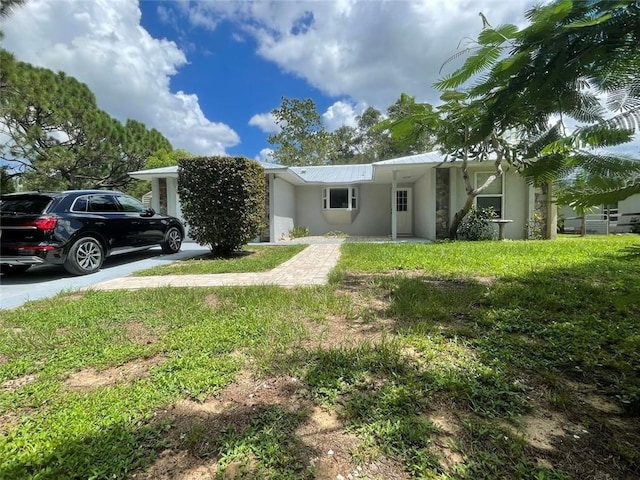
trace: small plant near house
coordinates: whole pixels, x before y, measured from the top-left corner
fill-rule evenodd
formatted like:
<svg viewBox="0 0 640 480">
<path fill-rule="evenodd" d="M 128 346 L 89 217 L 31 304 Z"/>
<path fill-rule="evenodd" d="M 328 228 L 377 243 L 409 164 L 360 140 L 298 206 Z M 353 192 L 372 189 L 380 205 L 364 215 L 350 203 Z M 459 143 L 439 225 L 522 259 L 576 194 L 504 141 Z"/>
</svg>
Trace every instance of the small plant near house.
<svg viewBox="0 0 640 480">
<path fill-rule="evenodd" d="M 307 227 L 301 226 L 294 226 L 289 232 L 289 237 L 292 239 L 305 237 L 309 236 L 309 230 Z"/>
<path fill-rule="evenodd" d="M 203 245 L 208 245 L 213 252 L 224 255 L 237 250 L 250 240 L 257 237 L 263 229 L 264 207 L 265 203 L 264 170 L 258 162 L 241 157 L 205 157 L 179 160 L 178 192 L 181 199 L 183 213 L 189 228 L 190 236 Z"/>
<path fill-rule="evenodd" d="M 529 239 L 540 240 L 544 239 L 544 218 L 539 212 L 534 212 L 532 220 L 528 223 L 529 233 Z M 558 221 L 559 226 L 561 221 L 559 216 Z M 562 219 L 562 223 L 564 224 L 564 219 Z"/>
<path fill-rule="evenodd" d="M 491 240 L 496 239 L 496 232 L 494 227 L 490 220 L 497 217 L 496 213 L 491 207 L 487 208 L 479 208 L 473 207 L 463 220 L 457 232 L 458 239 L 470 241 Z"/>
</svg>

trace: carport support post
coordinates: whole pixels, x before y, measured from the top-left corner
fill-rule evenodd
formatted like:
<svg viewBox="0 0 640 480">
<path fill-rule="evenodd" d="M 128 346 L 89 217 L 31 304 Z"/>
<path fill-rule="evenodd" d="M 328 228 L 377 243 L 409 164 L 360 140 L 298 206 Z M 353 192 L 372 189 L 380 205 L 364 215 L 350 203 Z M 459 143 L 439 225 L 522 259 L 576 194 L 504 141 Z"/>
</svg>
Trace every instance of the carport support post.
<svg viewBox="0 0 640 480">
<path fill-rule="evenodd" d="M 392 175 L 392 181 L 391 204 L 391 211 L 392 233 L 391 237 L 394 242 L 397 238 L 397 170 L 393 170 Z"/>
</svg>

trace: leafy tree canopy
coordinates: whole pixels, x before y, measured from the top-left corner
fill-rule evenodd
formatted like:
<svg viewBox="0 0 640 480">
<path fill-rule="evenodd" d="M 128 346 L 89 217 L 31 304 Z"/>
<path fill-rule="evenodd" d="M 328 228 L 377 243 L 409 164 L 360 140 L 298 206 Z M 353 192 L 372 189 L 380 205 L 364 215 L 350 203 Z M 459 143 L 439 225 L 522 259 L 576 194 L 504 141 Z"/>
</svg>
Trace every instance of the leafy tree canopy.
<svg viewBox="0 0 640 480">
<path fill-rule="evenodd" d="M 345 125 L 329 133 L 324 126 L 315 104 L 311 99 L 301 100 L 284 98 L 281 107 L 272 111 L 281 131 L 269 137 L 268 142 L 275 146 L 273 158 L 280 163 L 287 165 L 360 164 L 428 151 L 433 148 L 433 139 L 427 130 L 416 131 L 412 137 L 398 141 L 383 127 L 378 127 L 387 118 L 398 118 L 415 105 L 415 99 L 403 94 L 396 103 L 388 108 L 386 116 L 373 107 L 368 107 L 356 119 L 358 123 L 354 126 Z"/>
<path fill-rule="evenodd" d="M 460 53 L 471 53 L 464 65 L 438 82 L 435 87 L 447 91 L 467 86 L 462 92 L 470 98 L 482 101 L 487 106 L 487 115 L 481 119 L 481 128 L 487 131 L 496 127 L 518 133 L 523 161 L 528 167 L 525 171 L 534 181 L 547 182 L 580 171 L 585 180 L 570 191 L 562 200 L 582 207 L 618 201 L 640 191 L 640 164 L 637 159 L 608 152 L 602 155 L 598 149 L 617 146 L 629 142 L 640 127 L 640 36 L 640 5 L 637 1 L 621 0 L 574 1 L 558 0 L 550 4 L 533 8 L 526 14 L 530 24 L 521 30 L 513 25 L 491 26 L 483 15 L 484 28 L 474 44 L 466 46 Z"/>
<path fill-rule="evenodd" d="M 122 124 L 98 108 L 94 96 L 87 86 L 61 72 L 57 73 L 17 61 L 6 51 L 0 49 L 0 61 L 2 68 L 0 75 L 0 130 L 7 139 L 0 147 L 2 159 L 23 170 L 22 184 L 30 189 L 64 189 L 108 187 L 113 188 L 124 188 L 132 181 L 127 172 L 141 169 L 149 156 L 161 148 L 171 150 L 171 145 L 161 133 L 154 129 L 148 130 L 144 124 L 131 119 Z"/>
</svg>

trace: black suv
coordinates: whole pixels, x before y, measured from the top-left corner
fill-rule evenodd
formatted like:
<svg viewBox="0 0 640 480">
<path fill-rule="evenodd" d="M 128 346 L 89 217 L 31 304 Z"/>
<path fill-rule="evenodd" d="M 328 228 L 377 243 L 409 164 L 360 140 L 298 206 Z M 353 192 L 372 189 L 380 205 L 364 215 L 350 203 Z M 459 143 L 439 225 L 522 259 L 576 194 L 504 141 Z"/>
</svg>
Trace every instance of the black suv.
<svg viewBox="0 0 640 480">
<path fill-rule="evenodd" d="M 141 249 L 160 244 L 164 253 L 174 253 L 179 251 L 184 237 L 184 226 L 177 218 L 159 214 L 132 197 L 113 191 L 76 190 L 55 193 L 30 192 L 0 195 L 0 271 L 6 274 L 25 272 L 32 264 L 62 264 L 70 274 L 81 275 L 93 273 L 100 269 L 105 258 L 115 251 Z"/>
</svg>

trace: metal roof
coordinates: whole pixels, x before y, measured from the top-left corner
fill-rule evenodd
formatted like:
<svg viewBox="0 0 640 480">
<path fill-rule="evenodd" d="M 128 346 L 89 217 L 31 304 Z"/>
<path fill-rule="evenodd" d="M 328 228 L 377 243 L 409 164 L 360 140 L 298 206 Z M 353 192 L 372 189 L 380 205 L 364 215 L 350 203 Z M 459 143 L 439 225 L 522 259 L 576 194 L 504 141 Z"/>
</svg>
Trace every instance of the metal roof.
<svg viewBox="0 0 640 480">
<path fill-rule="evenodd" d="M 444 162 L 444 156 L 437 152 L 430 152 L 381 161 L 371 164 L 331 165 L 322 166 L 290 167 L 279 164 L 263 162 L 259 162 L 267 172 L 277 173 L 284 176 L 290 182 L 296 184 L 350 184 L 374 181 L 375 170 L 379 168 L 380 172 L 375 175 L 377 182 L 381 179 L 380 175 L 386 175 L 390 170 L 385 167 L 404 166 L 408 167 L 429 164 L 434 165 Z M 178 166 L 171 166 L 133 172 L 129 174 L 135 178 L 146 179 L 164 176 L 177 178 Z"/>
<path fill-rule="evenodd" d="M 442 163 L 446 158 L 438 152 L 428 152 L 409 156 L 401 157 L 393 159 L 376 162 L 373 164 L 374 166 L 395 165 L 404 165 L 425 164 Z"/>
<path fill-rule="evenodd" d="M 142 170 L 139 171 L 129 172 L 129 175 L 141 174 L 152 175 L 173 174 L 177 174 L 178 170 L 178 166 L 176 165 L 174 166 L 162 167 L 158 168 Z"/>
<path fill-rule="evenodd" d="M 339 184 L 344 183 L 348 184 L 373 181 L 373 166 L 370 164 L 355 164 L 353 165 L 335 165 L 319 166 L 297 167 L 289 167 L 289 170 L 296 174 L 302 180 L 306 183 Z"/>
</svg>

